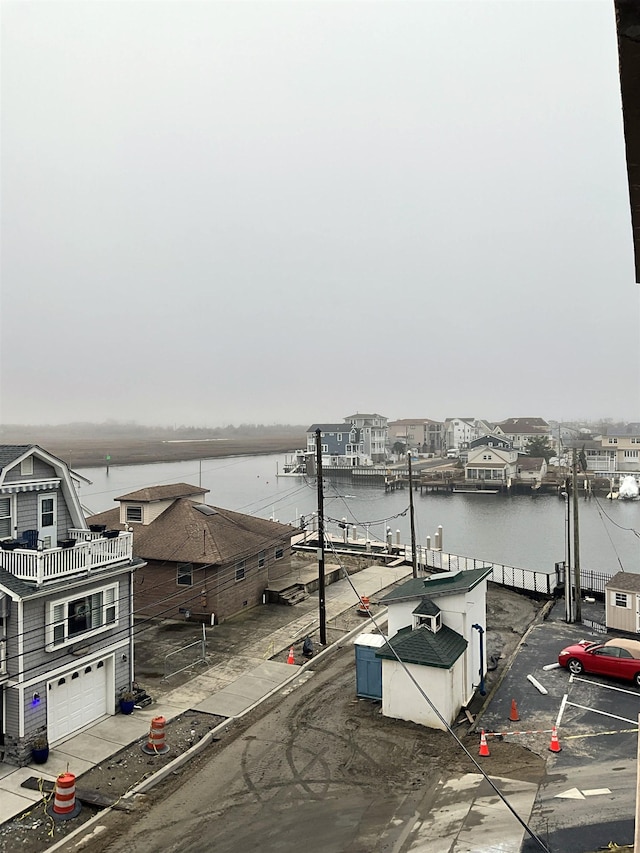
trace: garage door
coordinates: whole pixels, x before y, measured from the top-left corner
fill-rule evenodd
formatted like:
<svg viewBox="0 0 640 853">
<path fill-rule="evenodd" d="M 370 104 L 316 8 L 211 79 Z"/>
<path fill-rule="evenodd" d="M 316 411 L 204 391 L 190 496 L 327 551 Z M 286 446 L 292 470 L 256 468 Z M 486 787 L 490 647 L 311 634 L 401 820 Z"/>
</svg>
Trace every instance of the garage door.
<svg viewBox="0 0 640 853">
<path fill-rule="evenodd" d="M 48 698 L 48 735 L 50 742 L 54 742 L 76 731 L 107 714 L 107 675 L 109 668 L 105 659 L 82 666 L 49 683 Z"/>
</svg>

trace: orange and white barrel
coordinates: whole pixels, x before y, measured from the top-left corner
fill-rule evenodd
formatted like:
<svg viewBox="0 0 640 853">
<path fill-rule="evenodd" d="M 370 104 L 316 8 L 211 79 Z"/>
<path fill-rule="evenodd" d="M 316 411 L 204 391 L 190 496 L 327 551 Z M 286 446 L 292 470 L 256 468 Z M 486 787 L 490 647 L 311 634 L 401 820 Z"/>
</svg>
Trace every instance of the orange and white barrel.
<svg viewBox="0 0 640 853">
<path fill-rule="evenodd" d="M 81 807 L 80 802 L 76 799 L 75 774 L 66 772 L 59 775 L 56 780 L 52 808 L 47 810 L 56 821 L 67 820 L 75 817 L 80 813 Z"/>
<path fill-rule="evenodd" d="M 169 748 L 165 741 L 165 730 L 166 720 L 163 716 L 159 716 L 152 719 L 147 742 L 141 749 L 148 754 L 164 754 L 168 752 Z"/>
</svg>

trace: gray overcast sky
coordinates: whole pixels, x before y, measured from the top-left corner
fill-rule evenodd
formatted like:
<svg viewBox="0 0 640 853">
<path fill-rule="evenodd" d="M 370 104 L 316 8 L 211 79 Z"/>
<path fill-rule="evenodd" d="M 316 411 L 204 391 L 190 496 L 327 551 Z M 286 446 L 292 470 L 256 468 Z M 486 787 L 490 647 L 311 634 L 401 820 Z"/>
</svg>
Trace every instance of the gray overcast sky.
<svg viewBox="0 0 640 853">
<path fill-rule="evenodd" d="M 640 419 L 640 310 L 633 265 L 613 1 L 407 2 L 236 2 L 10 2 L 2 3 L 2 314 L 1 415 L 3 423 L 130 420 L 149 424 L 336 421 L 355 411 L 377 411 L 391 418 L 452 416 Z"/>
</svg>

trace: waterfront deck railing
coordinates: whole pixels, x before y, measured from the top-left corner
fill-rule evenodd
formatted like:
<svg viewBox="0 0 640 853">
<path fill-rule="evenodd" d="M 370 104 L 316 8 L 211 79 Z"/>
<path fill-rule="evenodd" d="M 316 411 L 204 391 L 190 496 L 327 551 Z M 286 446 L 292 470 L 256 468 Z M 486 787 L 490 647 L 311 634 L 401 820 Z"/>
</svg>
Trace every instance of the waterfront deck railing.
<svg viewBox="0 0 640 853">
<path fill-rule="evenodd" d="M 474 558 L 450 554 L 441 551 L 429 549 L 422 549 L 424 556 L 424 565 L 428 568 L 443 571 L 453 571 L 482 568 L 491 568 L 489 579 L 503 586 L 519 590 L 548 595 L 553 595 L 559 583 L 559 578 L 555 568 L 548 571 L 528 569 L 500 564 Z"/>
<path fill-rule="evenodd" d="M 40 551 L 17 549 L 10 551 L 0 551 L 0 567 L 20 579 L 26 581 L 34 581 L 39 585 L 49 581 L 84 572 L 90 572 L 104 567 L 110 564 L 133 559 L 132 538 L 132 533 L 120 532 L 118 536 L 113 538 L 104 538 L 100 536 L 83 541 L 85 531 L 70 531 L 71 537 L 76 540 L 75 546 L 66 548 L 53 548 Z M 81 534 L 74 537 L 74 533 Z"/>
</svg>

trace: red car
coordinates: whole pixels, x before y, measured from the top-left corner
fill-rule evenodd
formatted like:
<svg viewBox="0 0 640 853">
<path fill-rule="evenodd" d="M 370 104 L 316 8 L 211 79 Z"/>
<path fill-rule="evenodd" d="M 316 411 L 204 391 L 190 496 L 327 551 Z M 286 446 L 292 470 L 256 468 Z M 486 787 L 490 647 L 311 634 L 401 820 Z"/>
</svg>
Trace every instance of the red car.
<svg viewBox="0 0 640 853">
<path fill-rule="evenodd" d="M 640 641 L 621 638 L 609 640 L 603 643 L 584 641 L 566 648 L 561 651 L 558 657 L 558 663 L 575 675 L 585 672 L 633 681 L 636 685 L 640 687 Z"/>
</svg>

